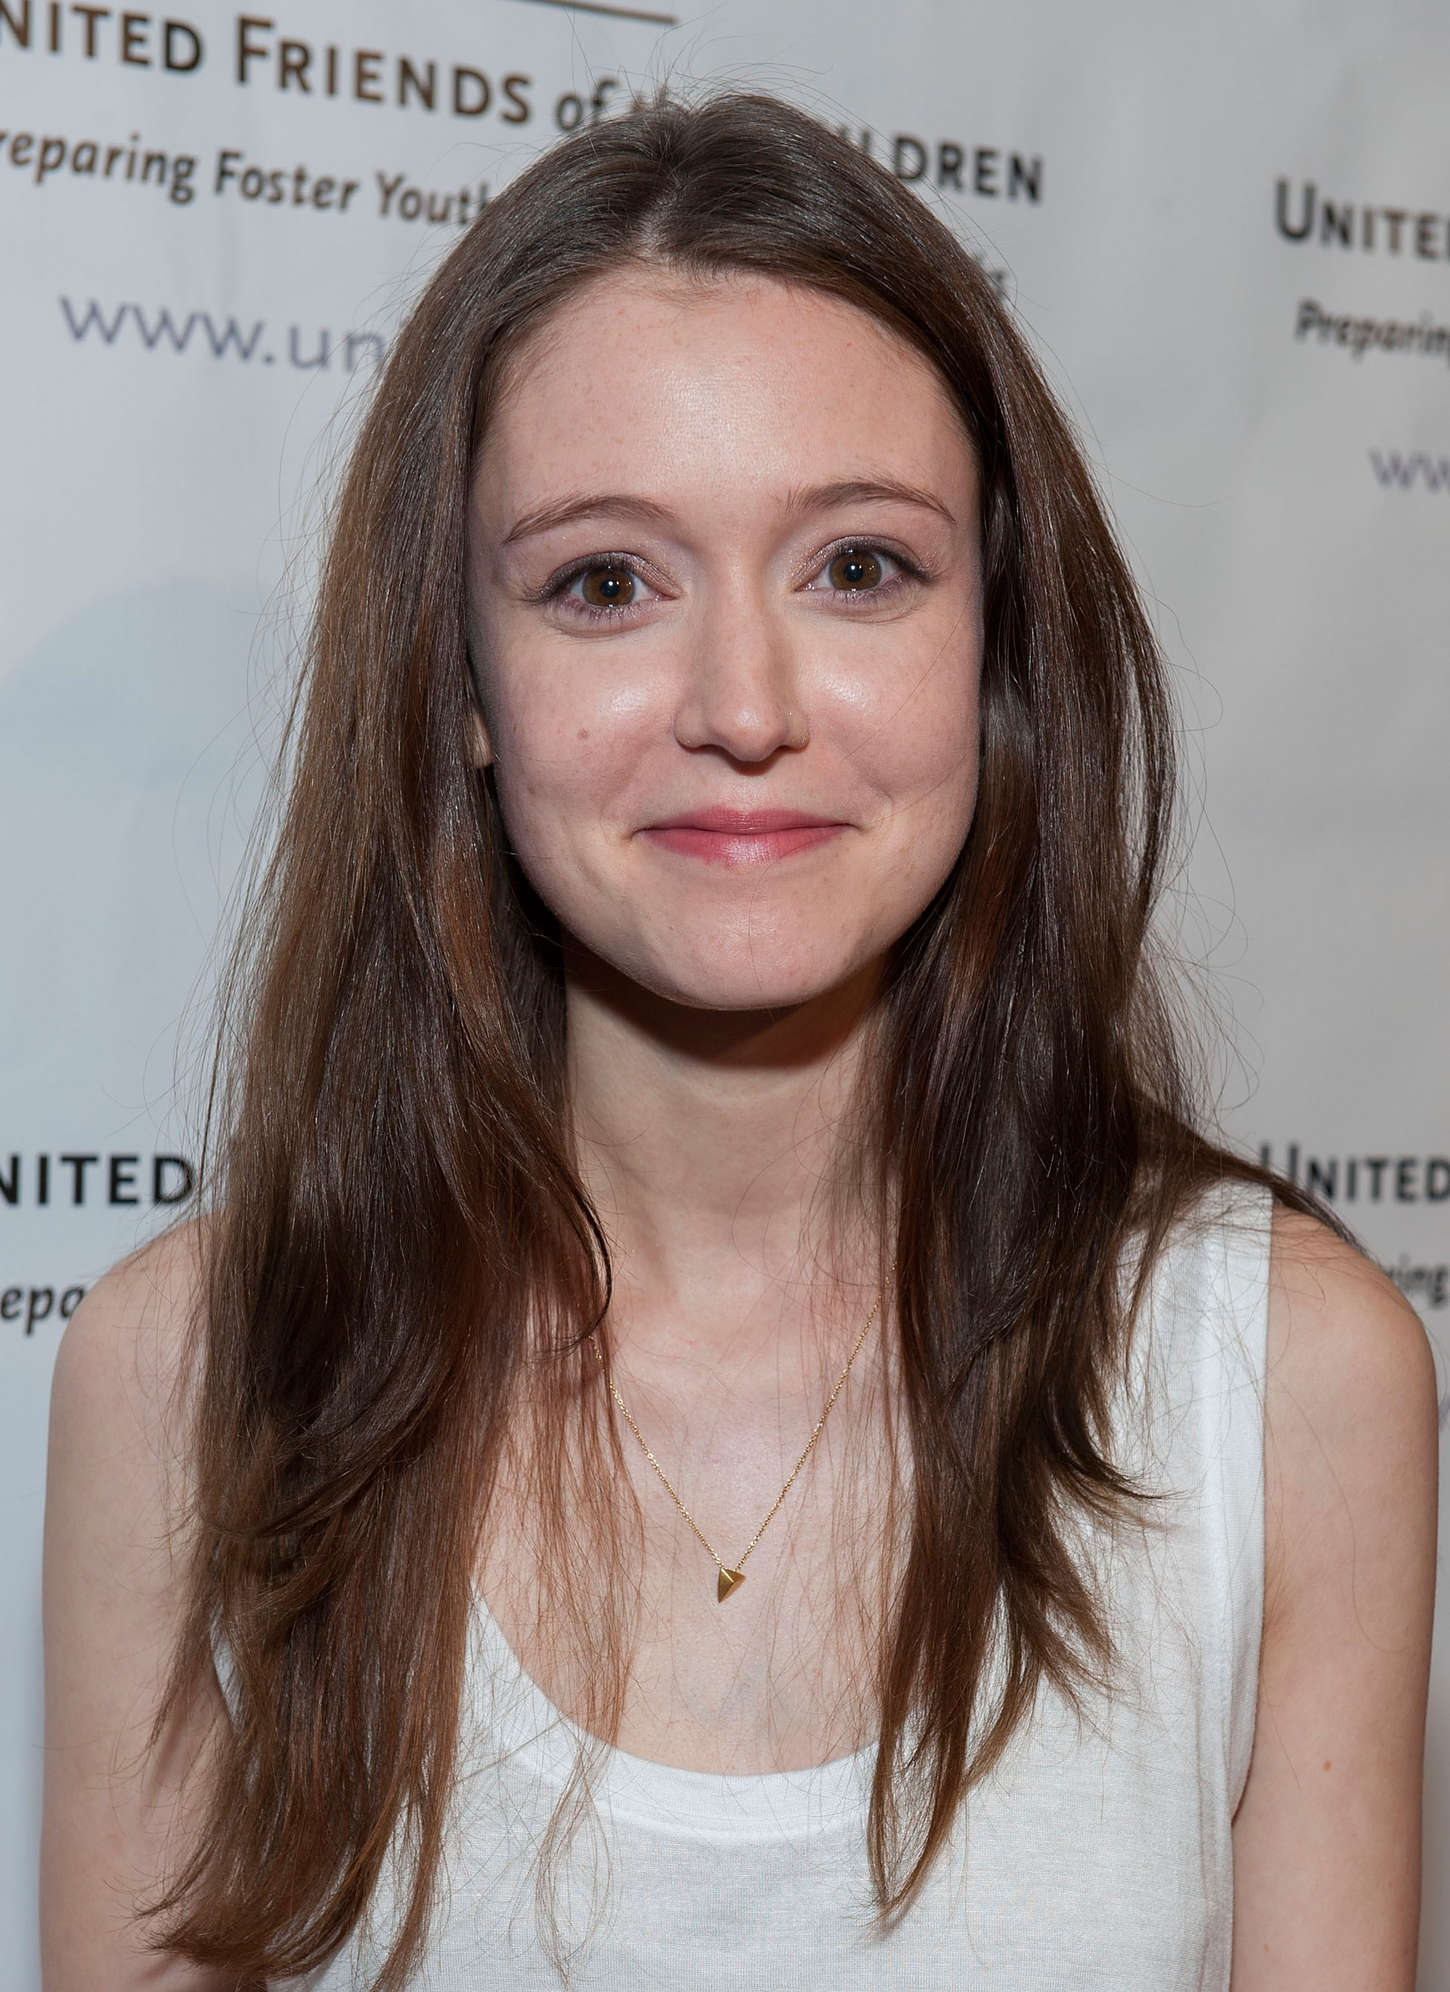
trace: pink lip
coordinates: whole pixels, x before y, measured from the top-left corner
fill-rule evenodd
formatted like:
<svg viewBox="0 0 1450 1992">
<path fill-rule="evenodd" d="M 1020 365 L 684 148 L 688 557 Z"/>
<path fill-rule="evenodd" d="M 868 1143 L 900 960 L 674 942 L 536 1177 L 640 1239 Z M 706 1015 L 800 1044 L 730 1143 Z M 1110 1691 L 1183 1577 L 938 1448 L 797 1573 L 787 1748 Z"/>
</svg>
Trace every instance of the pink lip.
<svg viewBox="0 0 1450 1992">
<path fill-rule="evenodd" d="M 843 822 L 785 809 L 735 810 L 721 806 L 684 813 L 646 826 L 642 834 L 664 849 L 734 867 L 761 865 L 822 843 L 849 826 Z"/>
</svg>

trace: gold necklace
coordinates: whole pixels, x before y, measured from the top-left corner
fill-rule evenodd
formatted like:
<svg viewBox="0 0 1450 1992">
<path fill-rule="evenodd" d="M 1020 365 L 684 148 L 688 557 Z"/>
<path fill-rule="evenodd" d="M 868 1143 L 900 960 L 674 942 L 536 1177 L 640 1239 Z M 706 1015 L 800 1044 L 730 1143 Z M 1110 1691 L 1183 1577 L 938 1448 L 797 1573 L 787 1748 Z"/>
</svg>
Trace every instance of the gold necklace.
<svg viewBox="0 0 1450 1992">
<path fill-rule="evenodd" d="M 727 1566 L 714 1550 L 673 1488 L 643 1436 L 611 1377 L 603 1353 L 592 1331 L 589 1337 L 610 1392 L 654 1471 L 691 1529 L 718 1567 L 717 1603 L 722 1603 L 744 1580 L 744 1564 L 770 1523 L 778 1512 L 810 1455 L 845 1384 L 851 1368 L 880 1307 L 882 1297 L 879 1292 L 847 1363 L 818 1420 L 805 1447 L 772 1507 L 733 1567 Z"/>
</svg>

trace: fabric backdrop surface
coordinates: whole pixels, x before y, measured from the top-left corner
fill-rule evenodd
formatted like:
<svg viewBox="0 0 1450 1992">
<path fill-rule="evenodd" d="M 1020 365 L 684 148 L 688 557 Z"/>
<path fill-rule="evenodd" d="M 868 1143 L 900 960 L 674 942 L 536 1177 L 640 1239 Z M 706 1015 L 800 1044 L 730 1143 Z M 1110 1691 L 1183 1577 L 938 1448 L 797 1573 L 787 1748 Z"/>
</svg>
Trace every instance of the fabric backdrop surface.
<svg viewBox="0 0 1450 1992">
<path fill-rule="evenodd" d="M 365 395 L 410 298 L 480 206 L 558 133 L 617 112 L 659 79 L 728 80 L 790 95 L 851 135 L 924 194 L 993 274 L 1082 430 L 1152 607 L 1183 704 L 1194 850 L 1168 913 L 1226 1021 L 1220 1070 L 1231 1137 L 1328 1195 L 1421 1311 L 1443 1365 L 1450 1346 L 1450 783 L 1450 562 L 1450 169 L 1444 143 L 1450 21 L 1420 2 L 1220 5 L 912 0 L 890 11 L 855 0 L 723 0 L 701 9 L 542 0 L 312 0 L 251 15 L 195 0 L 164 13 L 0 0 L 0 335 L 5 387 L 0 472 L 0 960 L 0 1485 L 11 1520 L 0 1549 L 0 1948 L 7 1986 L 38 1987 L 34 1899 L 41 1768 L 40 1556 L 47 1393 L 62 1324 L 103 1268 L 165 1221 L 193 1180 L 201 1049 L 219 932 L 265 783 L 308 601 L 318 517 Z M 1450 1981 L 1450 1660 L 1438 1643 L 1428 1741 L 1422 1988 Z"/>
</svg>

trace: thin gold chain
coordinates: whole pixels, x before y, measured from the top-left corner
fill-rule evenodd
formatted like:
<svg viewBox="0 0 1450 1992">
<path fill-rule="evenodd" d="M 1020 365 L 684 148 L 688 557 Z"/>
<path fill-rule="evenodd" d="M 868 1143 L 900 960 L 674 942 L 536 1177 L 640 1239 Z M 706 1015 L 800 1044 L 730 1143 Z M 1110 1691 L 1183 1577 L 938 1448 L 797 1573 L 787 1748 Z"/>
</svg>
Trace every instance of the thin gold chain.
<svg viewBox="0 0 1450 1992">
<path fill-rule="evenodd" d="M 589 1338 L 611 1394 L 651 1466 L 690 1528 L 722 1573 L 739 1574 L 748 1557 L 783 1504 L 812 1451 L 847 1380 L 851 1369 L 880 1308 L 882 1295 L 878 1293 L 841 1375 L 813 1429 L 805 1447 L 771 1508 L 731 1570 L 717 1554 L 672 1486 L 615 1385 L 596 1337 L 592 1332 Z"/>
</svg>

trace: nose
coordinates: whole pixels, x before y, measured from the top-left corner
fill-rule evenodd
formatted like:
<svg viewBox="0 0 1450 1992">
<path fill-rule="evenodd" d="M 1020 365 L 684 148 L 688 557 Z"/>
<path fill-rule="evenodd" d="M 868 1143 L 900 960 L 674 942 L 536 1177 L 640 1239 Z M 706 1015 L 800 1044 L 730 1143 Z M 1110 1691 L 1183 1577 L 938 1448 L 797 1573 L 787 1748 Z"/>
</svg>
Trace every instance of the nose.
<svg viewBox="0 0 1450 1992">
<path fill-rule="evenodd" d="M 715 748 L 739 763 L 766 762 L 782 748 L 801 749 L 811 737 L 800 671 L 789 633 L 761 600 L 742 600 L 742 591 L 731 590 L 729 598 L 702 612 L 687 661 L 673 722 L 674 737 L 686 749 Z"/>
</svg>

